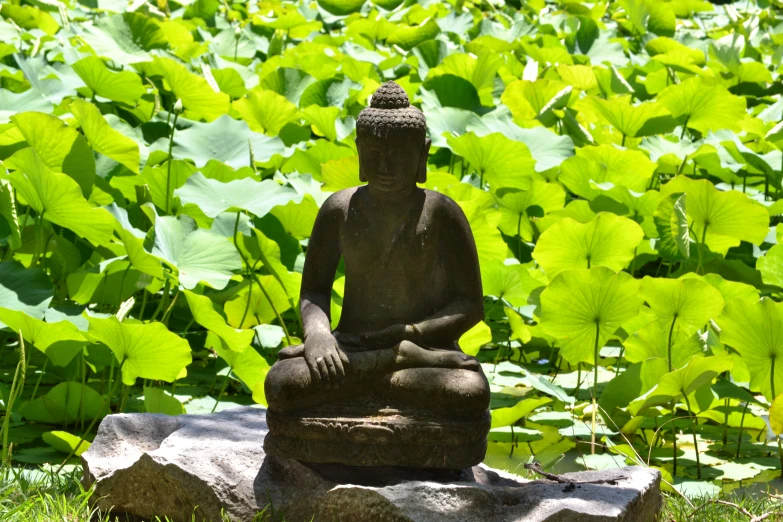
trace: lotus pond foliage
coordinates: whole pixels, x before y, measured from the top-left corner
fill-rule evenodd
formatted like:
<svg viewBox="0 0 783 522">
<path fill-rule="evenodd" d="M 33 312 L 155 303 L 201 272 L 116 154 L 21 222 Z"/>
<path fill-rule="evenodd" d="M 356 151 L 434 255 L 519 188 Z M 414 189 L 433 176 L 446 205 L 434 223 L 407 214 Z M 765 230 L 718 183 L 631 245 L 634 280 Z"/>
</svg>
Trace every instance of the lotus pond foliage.
<svg viewBox="0 0 783 522">
<path fill-rule="evenodd" d="M 355 142 L 355 120 L 378 85 L 394 79 L 425 114 L 432 144 L 425 187 L 446 194 L 463 208 L 477 242 L 485 298 L 485 320 L 460 339 L 463 350 L 481 359 L 492 388 L 492 427 L 486 463 L 518 473 L 533 459 L 554 470 L 640 464 L 660 468 L 667 488 L 704 494 L 781 475 L 783 418 L 783 104 L 783 7 L 778 0 L 751 0 L 719 5 L 702 0 L 630 0 L 583 2 L 576 0 L 324 0 L 230 2 L 225 0 L 10 0 L 0 7 L 0 405 L 2 461 L 14 467 L 71 466 L 89 446 L 101 418 L 115 412 L 203 413 L 240 404 L 264 404 L 263 379 L 280 348 L 302 341 L 298 302 L 304 254 L 318 208 L 332 192 L 361 184 Z M 344 277 L 338 268 L 331 303 L 333 325 L 340 316 Z"/>
</svg>

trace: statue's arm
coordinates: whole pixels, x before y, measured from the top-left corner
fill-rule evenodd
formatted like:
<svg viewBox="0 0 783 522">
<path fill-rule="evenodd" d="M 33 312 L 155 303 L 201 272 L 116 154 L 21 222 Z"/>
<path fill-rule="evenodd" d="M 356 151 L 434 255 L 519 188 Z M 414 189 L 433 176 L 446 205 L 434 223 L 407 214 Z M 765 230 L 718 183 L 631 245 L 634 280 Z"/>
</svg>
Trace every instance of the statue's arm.
<svg viewBox="0 0 783 522">
<path fill-rule="evenodd" d="M 336 193 L 326 200 L 319 211 L 309 240 L 302 278 L 300 297 L 300 308 L 305 339 L 311 335 L 322 333 L 329 334 L 331 330 L 330 321 L 330 302 L 334 276 L 341 256 L 340 235 L 343 220 L 342 197 L 341 193 Z"/>
<path fill-rule="evenodd" d="M 446 251 L 449 286 L 453 293 L 453 301 L 426 319 L 410 326 L 408 331 L 413 334 L 413 341 L 426 345 L 441 345 L 457 341 L 459 337 L 484 318 L 482 287 L 479 264 L 475 242 L 467 219 L 459 206 L 448 199 L 441 209 L 443 213 L 440 243 Z"/>
</svg>

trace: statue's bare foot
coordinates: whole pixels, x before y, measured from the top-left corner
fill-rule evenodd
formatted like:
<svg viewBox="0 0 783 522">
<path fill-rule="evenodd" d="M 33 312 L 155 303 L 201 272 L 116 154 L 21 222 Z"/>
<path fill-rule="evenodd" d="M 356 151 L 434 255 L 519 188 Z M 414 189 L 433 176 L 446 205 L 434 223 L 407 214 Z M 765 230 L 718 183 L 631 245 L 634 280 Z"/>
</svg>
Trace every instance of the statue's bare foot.
<svg viewBox="0 0 783 522">
<path fill-rule="evenodd" d="M 396 362 L 402 368 L 439 368 L 462 369 L 476 371 L 480 371 L 480 364 L 476 359 L 461 352 L 449 350 L 439 350 L 425 349 L 413 343 L 404 340 L 396 349 Z"/>
</svg>

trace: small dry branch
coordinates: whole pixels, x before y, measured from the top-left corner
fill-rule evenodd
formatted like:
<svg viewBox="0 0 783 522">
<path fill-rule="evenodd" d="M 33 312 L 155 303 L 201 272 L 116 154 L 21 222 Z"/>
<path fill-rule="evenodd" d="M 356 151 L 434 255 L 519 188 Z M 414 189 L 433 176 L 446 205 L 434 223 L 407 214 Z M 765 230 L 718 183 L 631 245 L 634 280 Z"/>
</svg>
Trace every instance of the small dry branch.
<svg viewBox="0 0 783 522">
<path fill-rule="evenodd" d="M 583 480 L 576 480 L 542 470 L 539 463 L 533 462 L 533 463 L 524 465 L 525 469 L 530 470 L 546 479 L 563 484 L 605 484 L 616 485 L 619 480 L 623 480 L 628 477 L 620 476 L 609 479 Z"/>
</svg>

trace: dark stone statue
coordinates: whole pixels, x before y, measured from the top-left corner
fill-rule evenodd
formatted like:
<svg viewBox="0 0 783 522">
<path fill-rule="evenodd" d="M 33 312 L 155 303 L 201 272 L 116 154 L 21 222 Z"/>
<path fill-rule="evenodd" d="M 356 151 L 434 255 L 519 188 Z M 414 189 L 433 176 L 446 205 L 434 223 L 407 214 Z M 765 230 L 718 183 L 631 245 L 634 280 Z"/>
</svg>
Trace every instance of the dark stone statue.
<svg viewBox="0 0 783 522">
<path fill-rule="evenodd" d="M 301 289 L 301 311 L 305 344 L 284 348 L 265 379 L 269 432 L 264 443 L 266 453 L 314 463 L 338 463 L 360 466 L 396 466 L 457 469 L 472 466 L 483 460 L 490 423 L 488 383 L 477 360 L 461 352 L 457 339 L 483 318 L 483 297 L 476 248 L 469 225 L 459 206 L 446 196 L 416 186 L 426 181 L 426 164 L 430 146 L 423 113 L 411 105 L 403 88 L 389 81 L 373 94 L 370 107 L 360 112 L 356 129 L 361 178 L 368 185 L 339 191 L 328 198 L 319 211 L 307 249 Z M 342 256 L 345 268 L 345 288 L 341 318 L 335 331 L 330 329 L 330 298 L 336 269 Z"/>
</svg>

